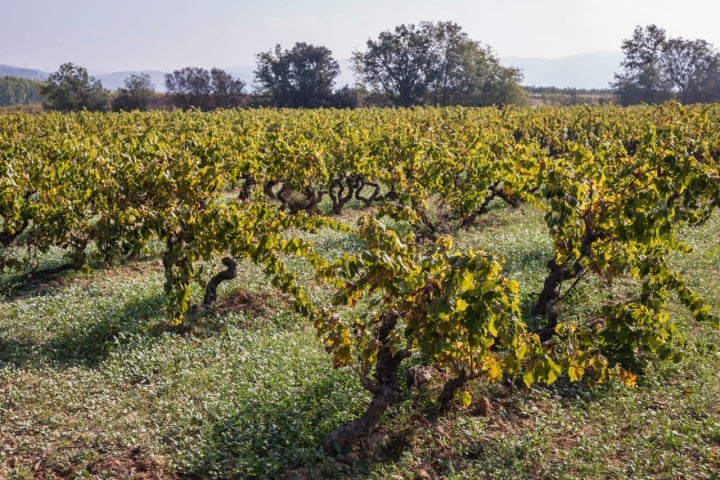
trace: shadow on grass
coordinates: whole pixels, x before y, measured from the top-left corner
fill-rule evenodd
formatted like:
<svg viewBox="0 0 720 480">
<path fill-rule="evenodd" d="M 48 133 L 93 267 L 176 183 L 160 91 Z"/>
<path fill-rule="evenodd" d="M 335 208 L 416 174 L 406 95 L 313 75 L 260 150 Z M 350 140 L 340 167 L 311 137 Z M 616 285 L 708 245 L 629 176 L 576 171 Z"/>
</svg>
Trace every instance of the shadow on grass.
<svg viewBox="0 0 720 480">
<path fill-rule="evenodd" d="M 538 244 L 538 248 L 516 252 L 504 253 L 505 261 L 504 270 L 509 271 L 521 271 L 526 272 L 537 271 L 546 274 L 548 270 L 547 265 L 549 260 L 553 258 L 552 250 Z"/>
<path fill-rule="evenodd" d="M 493 384 L 489 392 L 494 406 L 485 434 L 473 439 L 463 435 L 447 435 L 456 428 L 455 415 L 474 416 L 473 410 L 450 412 L 432 418 L 422 407 L 409 411 L 401 407 L 391 409 L 375 434 L 359 443 L 352 451 L 331 459 L 320 450 L 322 442 L 332 429 L 362 413 L 365 403 L 348 397 L 346 390 L 337 387 L 342 380 L 332 374 L 326 378 L 308 384 L 297 394 L 250 399 L 238 405 L 234 415 L 219 418 L 210 429 L 207 442 L 181 474 L 182 478 L 287 478 L 292 479 L 381 478 L 382 474 L 411 467 L 415 478 L 440 478 L 450 474 L 484 467 L 510 469 L 521 473 L 530 459 L 532 445 L 539 440 L 533 436 L 533 424 L 527 412 L 528 401 L 535 403 L 546 397 L 542 390 L 566 407 L 591 402 L 612 393 L 562 379 L 551 386 L 530 390 L 510 385 Z"/>
<path fill-rule="evenodd" d="M 83 281 L 91 277 L 83 271 L 71 268 L 54 274 L 45 274 L 41 273 L 31 279 L 29 271 L 12 270 L 0 271 L 0 298 L 8 302 L 51 294 L 60 288 L 77 281 Z M 150 254 L 140 256 L 134 260 L 123 261 L 112 265 L 96 260 L 91 261 L 87 265 L 92 273 L 105 272 L 122 267 L 143 269 L 162 258 L 158 255 Z M 41 262 L 40 271 L 56 268 L 67 263 L 67 259 L 58 260 L 54 260 Z"/>
<path fill-rule="evenodd" d="M 27 332 L 22 331 L 24 327 L 14 328 L 0 325 L 0 363 L 20 367 L 48 365 L 58 368 L 67 368 L 80 365 L 92 368 L 103 362 L 112 351 L 138 337 L 150 339 L 152 344 L 166 332 L 194 336 L 212 336 L 225 329 L 227 324 L 221 318 L 229 313 L 242 314 L 265 319 L 290 308 L 288 300 L 273 289 L 224 295 L 214 308 L 206 313 L 199 313 L 193 309 L 188 312 L 184 324 L 178 327 L 168 327 L 164 316 L 166 300 L 160 288 L 144 291 L 141 295 L 129 300 L 113 300 L 112 293 L 94 289 L 92 278 L 72 274 L 44 277 L 29 283 L 20 275 L 14 276 L 18 281 L 9 289 L 0 290 L 2 304 L 10 305 L 15 302 L 44 297 L 52 302 L 54 296 L 63 294 L 65 288 L 79 285 L 83 290 L 77 300 L 77 311 L 70 324 L 46 320 L 47 331 L 39 330 L 30 324 Z M 98 293 L 110 295 L 109 302 L 86 303 L 82 295 L 93 296 Z M 70 303 L 64 308 L 73 308 L 76 304 Z M 5 276 L 3 286 L 10 284 Z"/>
<path fill-rule="evenodd" d="M 95 367 L 105 359 L 114 346 L 120 345 L 127 336 L 119 334 L 137 334 L 150 337 L 157 336 L 149 327 L 163 310 L 164 300 L 162 293 L 158 293 L 122 304 L 116 308 L 108 309 L 79 326 L 65 329 L 57 335 L 43 341 L 8 339 L 4 334 L 8 329 L 0 330 L 0 364 L 4 363 L 20 367 L 48 364 L 60 368 L 67 368 L 79 365 Z"/>
<path fill-rule="evenodd" d="M 209 444 L 194 460 L 192 466 L 183 472 L 183 478 L 338 478 L 351 471 L 351 467 L 322 453 L 321 445 L 324 438 L 335 427 L 347 420 L 344 413 L 358 408 L 356 398 L 347 394 L 347 389 L 340 387 L 348 378 L 341 379 L 334 370 L 327 376 L 308 385 L 297 395 L 287 395 L 282 398 L 254 398 L 237 406 L 236 414 L 217 420 L 209 435 Z M 358 474 L 358 466 L 352 466 L 352 473 Z"/>
<path fill-rule="evenodd" d="M 378 478 L 382 473 L 406 468 L 409 464 L 417 478 L 439 478 L 447 474 L 462 472 L 472 464 L 485 463 L 487 454 L 495 456 L 491 463 L 523 466 L 521 461 L 528 452 L 509 441 L 494 435 L 470 441 L 466 436 L 448 437 L 445 433 L 453 428 L 455 413 L 446 413 L 432 418 L 422 408 L 410 413 L 394 407 L 374 434 L 358 443 L 351 452 L 331 458 L 321 450 L 322 441 L 332 429 L 349 420 L 347 412 L 358 417 L 366 405 L 347 398 L 332 377 L 308 385 L 301 393 L 280 400 L 256 398 L 239 405 L 234 415 L 219 419 L 211 429 L 208 441 L 190 467 L 180 473 L 183 478 L 199 479 L 210 478 L 284 478 L 293 479 Z M 519 418 L 523 395 L 519 389 L 504 390 L 505 395 L 515 398 L 504 401 L 514 418 Z M 413 457 L 408 465 L 408 455 Z"/>
<path fill-rule="evenodd" d="M 13 302 L 24 299 L 43 296 L 51 294 L 65 284 L 68 273 L 62 274 L 52 277 L 41 277 L 30 281 L 25 274 L 15 273 L 6 273 L 0 276 L 0 297 L 6 302 Z"/>
</svg>

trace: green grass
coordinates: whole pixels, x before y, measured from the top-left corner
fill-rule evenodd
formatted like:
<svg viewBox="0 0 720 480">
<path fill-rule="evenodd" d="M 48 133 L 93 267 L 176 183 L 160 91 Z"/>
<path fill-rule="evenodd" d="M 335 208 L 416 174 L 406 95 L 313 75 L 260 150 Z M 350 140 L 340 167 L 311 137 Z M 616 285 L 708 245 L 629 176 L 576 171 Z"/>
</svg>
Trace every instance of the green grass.
<svg viewBox="0 0 720 480">
<path fill-rule="evenodd" d="M 473 384 L 474 405 L 433 419 L 423 407 L 430 395 L 423 391 L 406 392 L 406 400 L 389 411 L 380 431 L 353 453 L 334 459 L 321 454 L 320 442 L 334 427 L 362 413 L 368 398 L 351 370 L 334 370 L 308 322 L 291 312 L 287 298 L 272 290 L 258 268 L 244 263 L 236 280 L 222 285 L 217 310 L 200 319 L 192 331 L 183 335 L 163 330 L 162 268 L 155 257 L 137 263 L 28 284 L 15 271 L 0 274 L 0 478 L 433 478 L 610 478 L 717 479 L 720 471 L 720 331 L 690 321 L 686 311 L 673 303 L 672 312 L 687 333 L 686 357 L 680 364 L 655 363 L 632 390 L 612 382 L 592 389 L 562 379 L 551 386 L 528 390 L 510 385 Z M 541 285 L 551 248 L 540 213 L 529 207 L 518 211 L 494 210 L 477 229 L 459 235 L 455 245 L 501 252 L 506 256 L 506 274 L 521 281 L 523 300 L 528 304 Z M 697 291 L 719 312 L 720 219 L 717 215 L 701 229 L 689 229 L 682 235 L 695 250 L 674 260 Z M 571 314 L 580 315 L 612 294 L 591 278 L 572 298 Z M 324 231 L 311 236 L 321 250 L 331 257 L 360 246 L 353 237 Z M 484 396 L 492 401 L 489 416 L 479 415 L 476 402 Z M 41 259 L 48 264 L 59 261 L 57 251 Z"/>
</svg>

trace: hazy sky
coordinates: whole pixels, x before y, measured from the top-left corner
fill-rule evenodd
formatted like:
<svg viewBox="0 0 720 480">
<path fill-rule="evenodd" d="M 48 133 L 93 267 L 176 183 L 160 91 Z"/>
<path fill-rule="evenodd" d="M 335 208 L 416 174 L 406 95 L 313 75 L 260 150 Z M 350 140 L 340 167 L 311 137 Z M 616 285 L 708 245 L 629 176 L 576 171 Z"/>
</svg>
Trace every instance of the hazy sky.
<svg viewBox="0 0 720 480">
<path fill-rule="evenodd" d="M 384 0 L 121 0 L 0 0 L 0 63 L 53 71 L 62 63 L 70 61 L 98 73 L 123 70 L 168 70 L 189 66 L 229 68 L 254 64 L 256 53 L 270 49 L 277 43 L 288 49 L 298 40 L 331 48 L 336 59 L 348 58 L 354 49 L 363 49 L 367 40 L 402 23 L 416 23 L 423 20 L 451 20 L 461 25 L 472 38 L 491 46 L 500 57 L 514 56 L 554 58 L 584 52 L 619 51 L 622 39 L 630 37 L 635 26 L 653 23 L 665 29 L 671 37 L 704 38 L 720 49 L 720 0 L 712 0 Z"/>
</svg>

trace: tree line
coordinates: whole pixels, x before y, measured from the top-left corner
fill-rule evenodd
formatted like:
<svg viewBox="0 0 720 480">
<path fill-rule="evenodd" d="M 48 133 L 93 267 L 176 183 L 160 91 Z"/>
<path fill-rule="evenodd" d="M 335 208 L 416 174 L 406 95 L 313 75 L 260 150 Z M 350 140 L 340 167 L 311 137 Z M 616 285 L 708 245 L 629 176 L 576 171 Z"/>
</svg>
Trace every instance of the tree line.
<svg viewBox="0 0 720 480">
<path fill-rule="evenodd" d="M 42 103 L 44 99 L 40 92 L 43 82 L 39 80 L 20 78 L 10 76 L 0 77 L 0 106 L 24 104 L 35 104 Z"/>
<path fill-rule="evenodd" d="M 502 66 L 490 48 L 470 38 L 457 24 L 450 22 L 423 22 L 395 27 L 393 31 L 382 32 L 376 40 L 368 40 L 365 50 L 353 52 L 352 67 L 358 80 L 358 85 L 332 89 L 341 69 L 328 48 L 298 41 L 291 49 L 283 49 L 280 45 L 256 55 L 253 92 L 248 94 L 246 83 L 217 68 L 186 67 L 164 75 L 165 96 L 158 96 L 148 74 L 133 75 L 125 80 L 125 85 L 112 96 L 84 68 L 68 63 L 51 75 L 41 90 L 50 109 L 67 111 L 85 108 L 89 110 L 144 110 L 157 105 L 161 98 L 165 106 L 183 109 L 196 108 L 202 110 L 243 106 L 262 106 L 282 108 L 351 108 L 367 105 L 375 106 L 456 105 L 481 106 L 525 103 L 527 95 L 520 85 L 523 76 L 519 70 Z"/>
<path fill-rule="evenodd" d="M 615 75 L 615 80 L 612 85 L 620 104 L 627 105 L 641 103 L 655 104 L 674 99 L 684 104 L 716 102 L 720 100 L 720 53 L 713 45 L 702 39 L 693 40 L 668 37 L 665 31 L 655 25 L 643 27 L 637 26 L 632 37 L 623 41 L 622 48 L 625 57 L 621 65 L 624 71 Z"/>
<path fill-rule="evenodd" d="M 63 111 L 147 110 L 153 108 L 170 108 L 210 110 L 218 108 L 252 107 L 301 108 L 352 108 L 364 106 L 479 106 L 521 104 L 528 103 L 528 91 L 520 86 L 523 77 L 519 69 L 502 66 L 490 47 L 472 39 L 454 22 L 422 22 L 418 24 L 400 25 L 367 41 L 365 50 L 354 51 L 350 62 L 358 83 L 352 87 L 333 88 L 341 69 L 328 48 L 300 42 L 285 51 L 280 45 L 256 55 L 253 91 L 249 93 L 247 84 L 219 68 L 207 69 L 189 66 L 166 74 L 164 80 L 166 95 L 157 93 L 148 74 L 135 74 L 125 79 L 124 86 L 113 93 L 103 88 L 102 83 L 89 75 L 85 68 L 69 63 L 64 64 L 44 82 L 7 78 L 0 79 L 0 105 L 44 102 L 45 108 Z M 655 104 L 674 99 L 682 103 L 720 102 L 720 53 L 707 41 L 668 37 L 664 30 L 654 25 L 636 28 L 632 37 L 623 41 L 622 48 L 625 57 L 610 87 L 615 100 L 624 105 L 643 103 Z M 566 102 L 573 103 L 575 91 L 570 93 Z"/>
</svg>

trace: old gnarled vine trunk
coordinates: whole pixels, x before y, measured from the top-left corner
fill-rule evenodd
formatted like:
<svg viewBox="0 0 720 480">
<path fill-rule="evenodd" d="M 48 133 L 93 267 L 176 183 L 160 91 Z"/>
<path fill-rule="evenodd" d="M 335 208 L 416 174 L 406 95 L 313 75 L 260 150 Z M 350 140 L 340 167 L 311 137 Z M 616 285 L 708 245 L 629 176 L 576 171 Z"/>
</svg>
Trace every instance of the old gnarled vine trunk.
<svg viewBox="0 0 720 480">
<path fill-rule="evenodd" d="M 383 320 L 377 331 L 380 344 L 375 369 L 375 381 L 364 382 L 364 386 L 373 393 L 373 398 L 365 413 L 359 418 L 342 425 L 331 432 L 325 440 L 323 444 L 326 453 L 331 455 L 339 452 L 357 441 L 370 435 L 379 423 L 383 414 L 388 407 L 400 400 L 400 383 L 398 377 L 398 369 L 403 360 L 410 356 L 410 351 L 406 349 L 400 350 L 393 354 L 389 344 L 389 337 L 397 322 L 397 316 L 393 314 L 387 314 Z"/>
</svg>

